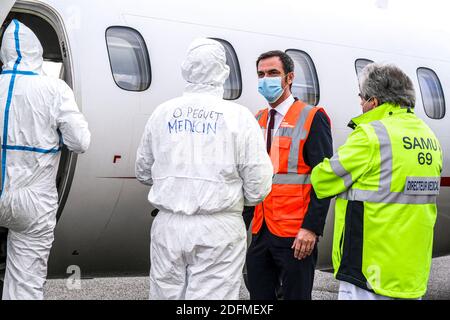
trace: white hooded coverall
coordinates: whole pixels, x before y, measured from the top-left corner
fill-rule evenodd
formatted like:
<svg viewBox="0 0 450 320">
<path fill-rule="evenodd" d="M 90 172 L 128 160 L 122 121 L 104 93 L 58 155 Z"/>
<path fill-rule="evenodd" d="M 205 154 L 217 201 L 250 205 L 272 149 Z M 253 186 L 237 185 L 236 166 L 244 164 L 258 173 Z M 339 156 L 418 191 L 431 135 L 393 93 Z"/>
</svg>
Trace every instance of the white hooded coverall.
<svg viewBox="0 0 450 320">
<path fill-rule="evenodd" d="M 229 74 L 224 47 L 219 42 L 209 39 L 197 39 L 189 47 L 186 58 L 182 65 L 182 75 L 188 83 L 183 96 L 168 101 L 158 106 L 148 121 L 137 153 L 136 176 L 139 181 L 152 186 L 148 198 L 151 204 L 160 210 L 152 225 L 151 242 L 150 299 L 238 299 L 246 248 L 246 231 L 242 217 L 243 205 L 255 205 L 263 200 L 270 191 L 273 172 L 271 161 L 266 152 L 262 133 L 252 113 L 245 107 L 223 99 L 223 85 Z"/>
<path fill-rule="evenodd" d="M 79 111 L 72 91 L 63 81 L 42 75 L 43 49 L 39 41 L 33 32 L 17 20 L 13 20 L 5 31 L 0 52 L 0 60 L 4 63 L 0 79 L 0 135 L 2 139 L 1 162 L 1 170 L 0 225 L 9 229 L 7 244 L 7 261 L 3 292 L 3 299 L 43 299 L 43 288 L 47 273 L 47 262 L 54 237 L 53 233 L 56 222 L 56 214 L 58 206 L 58 196 L 56 186 L 56 178 L 62 141 L 70 150 L 79 153 L 86 151 L 90 143 L 90 134 L 86 120 Z"/>
</svg>

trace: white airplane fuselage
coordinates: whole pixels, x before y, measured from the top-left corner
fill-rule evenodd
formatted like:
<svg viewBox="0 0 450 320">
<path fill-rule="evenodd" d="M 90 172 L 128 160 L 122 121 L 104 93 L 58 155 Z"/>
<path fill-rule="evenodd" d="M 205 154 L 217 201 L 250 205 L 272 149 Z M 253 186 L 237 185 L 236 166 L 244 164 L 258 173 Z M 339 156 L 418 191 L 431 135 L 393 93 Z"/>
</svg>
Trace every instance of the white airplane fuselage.
<svg viewBox="0 0 450 320">
<path fill-rule="evenodd" d="M 333 12 L 307 1 L 281 1 L 276 3 L 284 8 L 282 13 L 275 12 L 271 1 L 207 1 L 81 0 L 73 1 L 49 0 L 20 0 L 15 3 L 9 15 L 19 18 L 35 16 L 49 22 L 57 36 L 64 70 L 63 77 L 73 89 L 80 108 L 88 121 L 92 136 L 91 146 L 87 153 L 77 157 L 66 152 L 62 166 L 59 184 L 61 207 L 49 264 L 49 277 L 67 276 L 68 266 L 79 266 L 82 276 L 129 275 L 148 275 L 151 216 L 152 207 L 147 200 L 148 188 L 135 179 L 134 168 L 136 151 L 146 122 L 153 111 L 160 103 L 182 94 L 185 84 L 181 76 L 180 66 L 189 43 L 196 37 L 218 38 L 229 42 L 236 52 L 242 79 L 242 91 L 236 102 L 248 107 L 253 113 L 266 106 L 266 102 L 258 93 L 255 61 L 260 53 L 276 49 L 281 50 L 296 49 L 307 53 L 314 63 L 320 89 L 319 105 L 323 106 L 331 119 L 334 150 L 344 143 L 351 130 L 347 125 L 350 119 L 360 114 L 358 79 L 355 70 L 355 60 L 362 59 L 396 64 L 410 76 L 416 89 L 415 113 L 430 126 L 439 138 L 444 154 L 443 178 L 438 203 L 438 216 L 435 229 L 434 256 L 450 254 L 450 167 L 446 166 L 450 160 L 450 114 L 438 120 L 429 118 L 424 110 L 417 74 L 417 68 L 431 68 L 439 77 L 446 101 L 450 101 L 450 36 L 442 37 L 440 31 L 423 29 L 425 25 L 417 23 L 417 29 L 397 23 L 378 8 L 373 20 L 353 18 L 346 8 L 339 12 Z M 116 26 L 130 27 L 140 33 L 145 41 L 151 65 L 151 83 L 148 89 L 141 91 L 127 91 L 118 86 L 113 77 L 106 39 L 106 29 Z M 331 264 L 331 249 L 333 226 L 333 201 L 326 222 L 325 233 L 319 244 L 319 268 L 329 268 Z"/>
</svg>

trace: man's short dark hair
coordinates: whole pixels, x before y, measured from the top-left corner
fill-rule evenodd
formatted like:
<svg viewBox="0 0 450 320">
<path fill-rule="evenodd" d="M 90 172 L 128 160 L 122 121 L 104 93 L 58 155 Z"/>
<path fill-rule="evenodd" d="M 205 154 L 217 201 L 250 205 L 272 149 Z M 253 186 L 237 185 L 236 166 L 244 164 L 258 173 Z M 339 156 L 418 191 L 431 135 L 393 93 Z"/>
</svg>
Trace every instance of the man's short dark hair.
<svg viewBox="0 0 450 320">
<path fill-rule="evenodd" d="M 284 52 L 279 50 L 273 50 L 261 54 L 258 58 L 256 62 L 256 67 L 258 67 L 259 62 L 262 60 L 274 57 L 279 57 L 282 63 L 285 74 L 287 74 L 294 71 L 294 62 L 290 56 Z"/>
</svg>

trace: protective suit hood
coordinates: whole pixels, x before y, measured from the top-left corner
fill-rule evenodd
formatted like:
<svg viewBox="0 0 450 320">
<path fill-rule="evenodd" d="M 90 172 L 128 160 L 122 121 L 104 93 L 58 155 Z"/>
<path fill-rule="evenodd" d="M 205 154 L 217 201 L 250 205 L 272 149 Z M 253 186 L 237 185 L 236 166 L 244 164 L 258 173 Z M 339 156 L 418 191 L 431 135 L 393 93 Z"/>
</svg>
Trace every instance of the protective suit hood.
<svg viewBox="0 0 450 320">
<path fill-rule="evenodd" d="M 3 70 L 14 70 L 15 67 L 17 71 L 29 71 L 41 74 L 43 59 L 43 49 L 41 43 L 33 32 L 26 26 L 20 22 L 14 19 L 5 30 L 2 41 L 0 55 L 0 59 L 3 63 Z"/>
<path fill-rule="evenodd" d="M 186 55 L 186 59 L 183 62 L 181 67 L 183 77 L 188 83 L 185 90 L 186 92 L 201 93 L 208 93 L 222 97 L 224 91 L 223 87 L 225 82 L 229 75 L 230 69 L 226 62 L 226 53 L 224 47 L 217 41 L 205 38 L 198 38 L 193 41 L 189 47 Z"/>
</svg>

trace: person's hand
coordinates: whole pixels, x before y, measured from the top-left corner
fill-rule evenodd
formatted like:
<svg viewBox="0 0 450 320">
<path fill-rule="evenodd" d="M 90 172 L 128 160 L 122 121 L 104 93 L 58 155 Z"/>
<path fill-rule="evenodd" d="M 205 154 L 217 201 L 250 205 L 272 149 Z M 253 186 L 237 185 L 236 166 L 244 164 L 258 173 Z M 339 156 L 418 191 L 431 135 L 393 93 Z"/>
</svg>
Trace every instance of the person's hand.
<svg viewBox="0 0 450 320">
<path fill-rule="evenodd" d="M 315 246 L 317 239 L 317 235 L 313 232 L 306 229 L 300 229 L 295 239 L 291 248 L 294 249 L 294 257 L 300 260 L 303 259 L 311 254 Z"/>
</svg>

